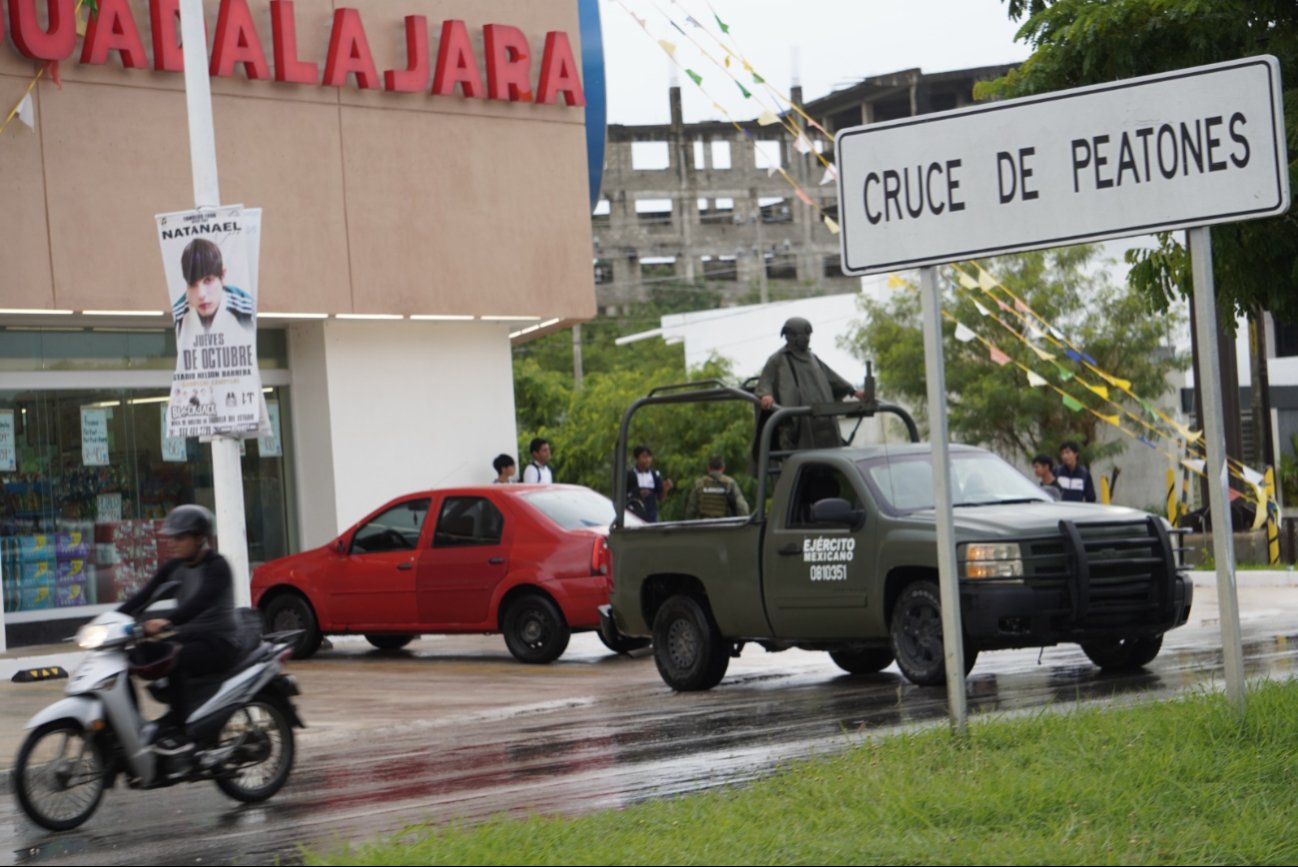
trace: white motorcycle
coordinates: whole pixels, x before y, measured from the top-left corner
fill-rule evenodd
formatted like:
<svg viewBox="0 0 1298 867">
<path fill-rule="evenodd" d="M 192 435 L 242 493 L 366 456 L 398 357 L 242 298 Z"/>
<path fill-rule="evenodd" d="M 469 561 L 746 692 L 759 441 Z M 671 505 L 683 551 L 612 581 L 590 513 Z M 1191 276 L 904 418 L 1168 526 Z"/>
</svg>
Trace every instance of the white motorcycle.
<svg viewBox="0 0 1298 867">
<path fill-rule="evenodd" d="M 252 609 L 240 609 L 241 656 L 235 666 L 221 674 L 191 679 L 189 690 L 197 707 L 186 720 L 186 734 L 193 740 L 192 749 L 172 750 L 153 745 L 156 724 L 143 718 L 133 676 L 156 681 L 173 667 L 179 647 L 146 639 L 134 618 L 116 611 L 102 614 L 78 630 L 77 644 L 91 652 L 71 676 L 65 697 L 36 714 L 26 725 L 30 732 L 20 748 L 13 772 L 13 789 L 24 812 L 39 825 L 55 831 L 75 828 L 92 816 L 104 792 L 121 774 L 131 788 L 146 789 L 211 779 L 224 793 L 241 802 L 258 802 L 272 797 L 286 782 L 294 760 L 294 727 L 303 727 L 291 698 L 299 693 L 295 681 L 280 669 L 292 652 L 295 633 L 260 634 L 260 621 Z M 140 650 L 160 650 L 146 663 Z M 158 684 L 150 684 L 150 691 L 159 696 Z"/>
</svg>

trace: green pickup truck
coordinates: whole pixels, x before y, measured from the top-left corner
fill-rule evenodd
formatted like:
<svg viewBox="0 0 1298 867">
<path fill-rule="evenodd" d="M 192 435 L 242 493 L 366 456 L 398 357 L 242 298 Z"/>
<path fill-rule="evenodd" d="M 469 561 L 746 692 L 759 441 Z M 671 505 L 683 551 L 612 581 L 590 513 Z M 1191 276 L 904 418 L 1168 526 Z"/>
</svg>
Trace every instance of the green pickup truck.
<svg viewBox="0 0 1298 867">
<path fill-rule="evenodd" d="M 601 608 L 604 633 L 627 639 L 652 637 L 658 671 L 669 686 L 679 691 L 708 690 L 723 679 L 730 660 L 751 643 L 774 652 L 792 647 L 827 651 L 838 666 L 851 673 L 879 672 L 895 661 L 903 674 L 916 685 L 942 685 L 946 675 L 940 612 L 931 455 L 904 409 L 873 401 L 777 409 L 760 429 L 756 503 L 751 516 L 649 524 L 624 520 L 627 433 L 635 410 L 653 404 L 735 400 L 758 404 L 750 392 L 711 381 L 656 390 L 634 404 L 623 418 L 615 463 L 617 517 L 609 535 L 614 577 L 610 605 Z M 982 650 L 1046 646 L 1075 641 L 1101 669 L 1136 669 L 1156 658 L 1166 631 L 1187 622 L 1193 586 L 1183 571 L 1179 549 L 1164 519 L 1128 508 L 1057 501 L 1002 459 L 983 449 L 953 444 L 950 451 L 966 674 Z M 882 411 L 900 416 L 912 435 L 909 443 L 772 453 L 775 427 L 805 416 L 871 416 Z"/>
</svg>

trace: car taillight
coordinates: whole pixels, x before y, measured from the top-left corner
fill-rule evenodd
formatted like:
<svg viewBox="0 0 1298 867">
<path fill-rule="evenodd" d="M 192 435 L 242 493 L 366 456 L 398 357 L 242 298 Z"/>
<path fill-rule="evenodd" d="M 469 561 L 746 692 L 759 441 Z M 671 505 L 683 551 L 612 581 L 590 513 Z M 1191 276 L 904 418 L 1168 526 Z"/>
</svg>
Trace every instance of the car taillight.
<svg viewBox="0 0 1298 867">
<path fill-rule="evenodd" d="M 591 574 L 596 575 L 611 575 L 611 553 L 608 547 L 605 537 L 600 536 L 595 538 L 591 556 Z"/>
</svg>

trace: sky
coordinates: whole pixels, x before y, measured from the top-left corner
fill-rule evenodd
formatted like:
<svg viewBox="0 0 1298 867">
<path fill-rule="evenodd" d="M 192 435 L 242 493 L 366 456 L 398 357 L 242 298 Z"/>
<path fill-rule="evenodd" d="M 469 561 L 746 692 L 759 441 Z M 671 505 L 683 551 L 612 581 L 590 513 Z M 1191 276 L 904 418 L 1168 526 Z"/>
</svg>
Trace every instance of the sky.
<svg viewBox="0 0 1298 867">
<path fill-rule="evenodd" d="M 724 38 L 712 12 L 730 27 L 729 40 L 761 76 L 786 96 L 796 75 L 803 88 L 803 101 L 815 99 L 866 77 L 917 67 L 932 72 L 1023 61 L 1031 51 L 1013 38 L 1018 26 L 1008 18 L 1003 0 L 693 0 L 600 0 L 605 47 L 609 123 L 622 124 L 666 123 L 669 119 L 668 89 L 674 80 L 681 84 L 685 122 L 725 118 L 712 104 L 718 101 L 736 119 L 752 119 L 765 108 L 754 100 L 745 100 L 732 80 L 669 22 L 675 20 L 714 58 L 725 56 L 713 37 Z M 659 43 L 660 38 L 674 44 L 679 61 L 701 75 L 703 92 L 674 64 Z M 705 29 L 691 27 L 685 19 L 691 14 Z M 647 21 L 642 29 L 631 13 Z"/>
</svg>

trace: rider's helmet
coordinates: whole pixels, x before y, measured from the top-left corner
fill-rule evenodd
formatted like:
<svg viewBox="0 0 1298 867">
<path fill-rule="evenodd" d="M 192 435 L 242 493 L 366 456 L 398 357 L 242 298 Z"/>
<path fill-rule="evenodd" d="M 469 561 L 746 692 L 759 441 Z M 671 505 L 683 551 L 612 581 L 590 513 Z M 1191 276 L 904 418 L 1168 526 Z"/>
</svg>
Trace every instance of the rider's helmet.
<svg viewBox="0 0 1298 867">
<path fill-rule="evenodd" d="M 144 641 L 131 648 L 128 654 L 130 674 L 147 681 L 153 681 L 166 676 L 174 669 L 182 648 L 179 643 L 168 641 Z"/>
<path fill-rule="evenodd" d="M 195 504 L 189 504 L 176 507 L 167 516 L 160 531 L 161 535 L 168 536 L 192 535 L 205 537 L 211 534 L 214 522 L 211 512 L 202 506 Z"/>
</svg>

